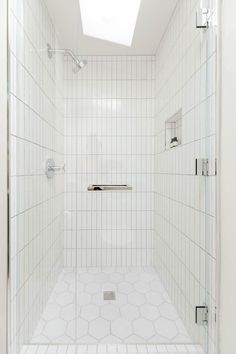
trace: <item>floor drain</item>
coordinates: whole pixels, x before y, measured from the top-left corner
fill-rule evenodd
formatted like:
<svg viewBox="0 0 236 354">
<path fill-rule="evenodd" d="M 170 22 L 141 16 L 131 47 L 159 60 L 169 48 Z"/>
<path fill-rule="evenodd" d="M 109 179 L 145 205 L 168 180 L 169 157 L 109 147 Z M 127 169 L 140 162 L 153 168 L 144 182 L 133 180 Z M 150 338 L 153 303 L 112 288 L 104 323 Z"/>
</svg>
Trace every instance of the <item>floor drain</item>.
<svg viewBox="0 0 236 354">
<path fill-rule="evenodd" d="M 103 296 L 104 294 L 104 300 L 114 300 L 116 299 L 115 292 L 113 291 L 104 291 Z"/>
</svg>

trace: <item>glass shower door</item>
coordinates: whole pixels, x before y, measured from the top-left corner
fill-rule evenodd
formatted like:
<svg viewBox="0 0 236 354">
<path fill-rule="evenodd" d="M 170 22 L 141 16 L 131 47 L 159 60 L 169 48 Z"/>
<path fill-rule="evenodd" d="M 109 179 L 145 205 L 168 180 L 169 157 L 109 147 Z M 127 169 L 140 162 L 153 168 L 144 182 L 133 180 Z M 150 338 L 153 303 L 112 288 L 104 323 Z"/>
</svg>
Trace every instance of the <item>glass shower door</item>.
<svg viewBox="0 0 236 354">
<path fill-rule="evenodd" d="M 200 139 L 199 150 L 196 157 L 196 176 L 199 180 L 199 196 L 201 216 L 200 233 L 199 263 L 200 295 L 199 299 L 200 309 L 196 309 L 196 322 L 200 329 L 199 332 L 201 337 L 206 339 L 203 342 L 203 346 L 206 353 L 215 353 L 216 337 L 216 295 L 215 291 L 216 283 L 216 196 L 217 170 L 217 131 L 216 100 L 217 50 L 217 1 L 199 1 L 203 22 L 207 20 L 207 28 L 203 29 L 201 41 L 201 64 L 200 87 L 199 132 Z"/>
</svg>

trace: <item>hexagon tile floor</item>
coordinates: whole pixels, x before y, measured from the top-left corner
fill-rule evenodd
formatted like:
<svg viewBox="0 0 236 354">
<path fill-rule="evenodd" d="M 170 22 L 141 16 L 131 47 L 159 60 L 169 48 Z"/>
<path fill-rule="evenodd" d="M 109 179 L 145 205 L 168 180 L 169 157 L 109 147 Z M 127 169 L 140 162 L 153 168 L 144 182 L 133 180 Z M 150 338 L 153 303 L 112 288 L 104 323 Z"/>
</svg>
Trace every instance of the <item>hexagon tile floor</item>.
<svg viewBox="0 0 236 354">
<path fill-rule="evenodd" d="M 101 268 L 77 269 L 65 268 L 61 274 L 55 286 L 33 336 L 32 343 L 45 344 L 70 344 L 129 343 L 157 344 L 166 343 L 191 343 L 191 340 L 168 295 L 153 268 Z M 104 300 L 104 291 L 115 291 L 116 300 Z"/>
</svg>

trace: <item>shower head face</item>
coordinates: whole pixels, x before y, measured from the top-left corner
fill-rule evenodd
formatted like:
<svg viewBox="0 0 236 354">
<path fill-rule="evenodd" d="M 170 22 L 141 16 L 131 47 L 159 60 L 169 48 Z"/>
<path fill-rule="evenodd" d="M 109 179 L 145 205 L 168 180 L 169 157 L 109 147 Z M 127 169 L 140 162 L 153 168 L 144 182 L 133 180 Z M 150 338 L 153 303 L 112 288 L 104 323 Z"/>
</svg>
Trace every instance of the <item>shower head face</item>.
<svg viewBox="0 0 236 354">
<path fill-rule="evenodd" d="M 83 60 L 85 61 L 79 61 L 76 66 L 73 70 L 74 73 L 77 73 L 87 65 L 87 61 Z"/>
<path fill-rule="evenodd" d="M 87 65 L 87 61 L 85 60 L 81 61 L 80 60 L 79 65 L 81 69 L 83 68 Z"/>
</svg>

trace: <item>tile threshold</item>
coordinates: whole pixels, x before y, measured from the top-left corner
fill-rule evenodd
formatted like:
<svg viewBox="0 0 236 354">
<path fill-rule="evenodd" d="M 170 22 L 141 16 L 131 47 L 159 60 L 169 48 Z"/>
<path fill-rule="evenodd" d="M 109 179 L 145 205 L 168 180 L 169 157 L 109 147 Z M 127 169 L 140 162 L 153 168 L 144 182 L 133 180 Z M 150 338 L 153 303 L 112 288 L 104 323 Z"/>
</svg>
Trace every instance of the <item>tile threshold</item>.
<svg viewBox="0 0 236 354">
<path fill-rule="evenodd" d="M 174 345 L 168 345 L 160 344 L 162 345 L 140 344 L 106 344 L 72 345 L 38 345 L 32 344 L 23 346 L 20 354 L 204 354 L 204 352 L 199 345 L 180 345 L 182 344 Z"/>
</svg>

